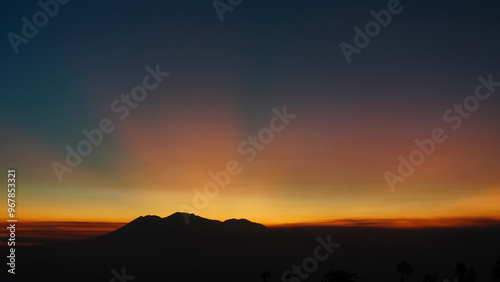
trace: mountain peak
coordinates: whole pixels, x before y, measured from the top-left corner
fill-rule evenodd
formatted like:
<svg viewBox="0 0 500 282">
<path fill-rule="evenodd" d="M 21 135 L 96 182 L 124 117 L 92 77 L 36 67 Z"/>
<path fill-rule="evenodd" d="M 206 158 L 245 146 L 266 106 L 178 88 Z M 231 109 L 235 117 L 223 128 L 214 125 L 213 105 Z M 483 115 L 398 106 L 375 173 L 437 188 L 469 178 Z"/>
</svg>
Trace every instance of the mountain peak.
<svg viewBox="0 0 500 282">
<path fill-rule="evenodd" d="M 264 225 L 252 222 L 246 219 L 229 219 L 222 222 L 218 220 L 212 220 L 192 214 L 181 212 L 176 212 L 166 217 L 162 218 L 156 215 L 152 215 L 140 216 L 116 231 L 112 232 L 114 234 L 129 234 L 125 237 L 131 238 L 145 235 L 151 237 L 168 234 L 189 232 L 187 233 L 210 234 L 220 232 L 224 233 L 229 232 L 232 234 L 239 231 L 248 232 L 258 231 L 259 232 L 268 229 Z"/>
<path fill-rule="evenodd" d="M 176 212 L 168 216 L 163 218 L 164 219 L 172 219 L 183 218 L 192 216 L 197 217 L 195 214 L 191 213 L 192 214 L 181 212 Z"/>
<path fill-rule="evenodd" d="M 192 213 L 191 214 L 182 212 L 177 212 L 175 213 L 174 213 L 169 216 L 163 218 L 164 222 L 187 225 L 193 222 L 208 221 L 208 219 L 198 216 Z"/>
<path fill-rule="evenodd" d="M 141 216 L 133 220 L 131 223 L 135 222 L 138 223 L 138 222 L 145 223 L 156 223 L 161 221 L 161 217 L 160 217 L 156 215 L 147 215 L 145 216 Z"/>
</svg>

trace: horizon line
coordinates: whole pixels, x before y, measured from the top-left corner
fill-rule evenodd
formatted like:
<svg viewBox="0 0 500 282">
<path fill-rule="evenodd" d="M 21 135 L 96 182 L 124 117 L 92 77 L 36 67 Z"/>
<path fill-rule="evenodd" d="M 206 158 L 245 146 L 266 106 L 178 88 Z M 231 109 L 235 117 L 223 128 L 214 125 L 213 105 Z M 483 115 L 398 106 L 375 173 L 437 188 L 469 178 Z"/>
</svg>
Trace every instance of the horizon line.
<svg viewBox="0 0 500 282">
<path fill-rule="evenodd" d="M 278 223 L 263 223 L 245 218 L 236 218 L 237 219 L 245 219 L 255 223 L 261 224 L 269 228 L 282 227 L 319 227 L 323 226 L 356 227 L 400 228 L 417 228 L 450 227 L 470 227 L 491 226 L 500 225 L 500 217 L 445 217 L 423 218 L 408 218 L 374 218 L 358 219 L 350 218 L 336 219 L 321 221 Z M 166 218 L 174 214 L 168 216 L 148 215 L 138 216 L 129 221 L 103 221 L 81 220 L 72 220 L 68 219 L 62 220 L 20 220 L 20 222 L 26 223 L 37 224 L 47 223 L 54 224 L 60 223 L 75 224 L 127 224 L 138 218 L 148 216 L 157 216 L 161 218 Z M 199 217 L 223 222 L 234 218 L 220 219 L 207 218 L 194 214 Z"/>
</svg>

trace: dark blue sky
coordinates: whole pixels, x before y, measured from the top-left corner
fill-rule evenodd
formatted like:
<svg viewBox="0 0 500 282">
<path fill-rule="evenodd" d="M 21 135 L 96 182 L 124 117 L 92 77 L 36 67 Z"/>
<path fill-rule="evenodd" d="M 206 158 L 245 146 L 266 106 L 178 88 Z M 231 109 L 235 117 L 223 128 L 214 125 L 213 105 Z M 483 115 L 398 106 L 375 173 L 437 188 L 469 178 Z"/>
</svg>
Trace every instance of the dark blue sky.
<svg viewBox="0 0 500 282">
<path fill-rule="evenodd" d="M 48 22 L 28 44 L 19 46 L 20 52 L 16 56 L 6 36 L 10 32 L 20 34 L 22 16 L 30 17 L 41 8 L 34 1 L 9 1 L 2 4 L 2 74 L 2 86 L 5 97 L 2 109 L 3 118 L 51 139 L 59 137 L 74 125 L 60 121 L 71 119 L 81 127 L 87 122 L 92 110 L 86 101 L 89 95 L 98 95 L 85 89 L 90 79 L 99 79 L 108 87 L 115 85 L 125 89 L 140 75 L 144 65 L 160 63 L 178 77 L 188 79 L 193 69 L 203 69 L 204 75 L 222 68 L 240 77 L 243 90 L 235 97 L 251 119 L 274 104 L 289 100 L 313 99 L 340 102 L 357 100 L 364 96 L 389 95 L 431 96 L 456 95 L 441 93 L 345 93 L 346 88 L 352 87 L 349 81 L 363 81 L 368 85 L 371 79 L 387 84 L 397 80 L 422 79 L 435 83 L 473 78 L 480 73 L 492 72 L 498 69 L 500 36 L 499 3 L 494 1 L 473 2 L 456 0 L 453 4 L 430 1 L 402 1 L 403 11 L 397 15 L 393 15 L 391 23 L 358 55 L 353 55 L 353 64 L 347 65 L 338 45 L 343 41 L 353 44 L 354 26 L 362 26 L 371 19 L 369 11 L 385 8 L 388 1 L 244 1 L 231 12 L 224 13 L 224 22 L 220 21 L 210 1 L 109 1 L 102 3 L 83 1 L 73 1 L 61 6 L 57 15 Z M 271 97 L 266 91 L 276 86 L 278 80 L 285 75 L 312 87 L 324 79 L 336 82 L 334 87 L 303 93 L 290 93 L 286 96 Z"/>
</svg>

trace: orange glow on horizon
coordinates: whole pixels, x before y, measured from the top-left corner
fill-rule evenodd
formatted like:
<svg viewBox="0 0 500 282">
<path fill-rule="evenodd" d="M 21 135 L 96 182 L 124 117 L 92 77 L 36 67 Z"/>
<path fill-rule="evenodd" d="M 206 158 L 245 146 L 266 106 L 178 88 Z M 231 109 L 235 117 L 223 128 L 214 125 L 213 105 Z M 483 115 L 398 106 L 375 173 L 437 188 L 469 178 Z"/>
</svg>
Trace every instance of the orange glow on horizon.
<svg viewBox="0 0 500 282">
<path fill-rule="evenodd" d="M 80 240 L 104 235 L 117 229 L 127 224 L 129 222 L 91 222 L 75 221 L 71 222 L 65 221 L 26 221 L 18 225 L 18 233 L 16 245 L 21 246 L 34 245 L 72 240 Z M 421 219 L 409 218 L 387 219 L 372 219 L 368 220 L 354 219 L 347 219 L 324 222 L 307 222 L 287 224 L 263 224 L 269 228 L 314 227 L 329 227 L 376 228 L 409 229 L 452 228 L 485 227 L 500 227 L 500 218 L 480 218 L 464 217 L 462 218 L 443 218 Z M 3 240 L 0 245 L 5 247 L 7 242 Z M 227 219 L 216 219 L 222 221 Z"/>
</svg>

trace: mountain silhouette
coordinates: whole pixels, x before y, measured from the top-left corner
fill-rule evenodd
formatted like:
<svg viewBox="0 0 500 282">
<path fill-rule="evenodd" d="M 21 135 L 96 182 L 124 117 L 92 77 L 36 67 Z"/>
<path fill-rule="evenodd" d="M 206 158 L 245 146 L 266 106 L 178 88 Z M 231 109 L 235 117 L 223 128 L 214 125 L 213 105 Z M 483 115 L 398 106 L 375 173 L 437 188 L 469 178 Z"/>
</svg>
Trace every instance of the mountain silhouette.
<svg viewBox="0 0 500 282">
<path fill-rule="evenodd" d="M 176 213 L 164 218 L 152 215 L 138 217 L 124 226 L 104 235 L 84 240 L 33 246 L 16 246 L 16 274 L 14 278 L 5 272 L 0 275 L 0 281 L 108 281 L 112 282 L 141 281 L 282 281 L 283 273 L 295 265 L 301 265 L 310 260 L 319 244 L 317 237 L 324 239 L 331 235 L 332 241 L 343 244 L 327 260 L 319 262 L 307 281 L 319 281 L 327 273 L 327 281 L 349 278 L 355 272 L 359 282 L 380 281 L 400 281 L 401 273 L 396 271 L 396 265 L 402 261 L 408 261 L 414 268 L 414 274 L 406 277 L 408 281 L 423 278 L 429 273 L 436 274 L 439 280 L 446 278 L 453 281 L 455 265 L 462 261 L 477 274 L 477 281 L 487 281 L 491 276 L 491 270 L 500 252 L 500 226 L 422 229 L 407 229 L 331 226 L 317 226 L 290 228 L 271 228 L 243 219 L 230 219 L 222 221 L 208 219 L 191 214 Z M 5 247 L 0 247 L 0 253 L 8 253 Z M 184 220 L 189 216 L 189 224 Z M 292 281 L 298 281 L 296 275 Z"/>
<path fill-rule="evenodd" d="M 278 277 L 293 264 L 300 262 L 306 257 L 311 255 L 314 248 L 317 244 L 315 237 L 299 229 L 272 229 L 245 219 L 231 219 L 224 221 L 206 219 L 193 214 L 176 213 L 164 218 L 152 215 L 139 217 L 122 227 L 105 235 L 85 240 L 26 247 L 18 247 L 18 256 L 17 265 L 21 266 L 16 275 L 19 281 L 109 281 L 114 278 L 112 269 L 121 274 L 124 267 L 127 275 L 134 276 L 133 282 L 143 281 L 259 281 L 261 272 L 266 269 Z M 184 219 L 189 216 L 189 225 Z"/>
</svg>

